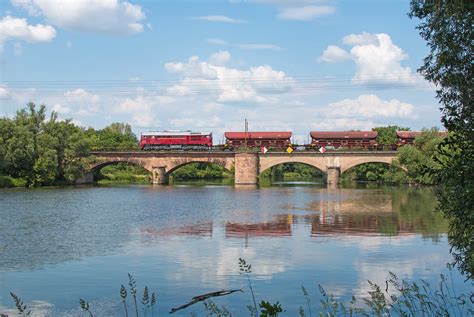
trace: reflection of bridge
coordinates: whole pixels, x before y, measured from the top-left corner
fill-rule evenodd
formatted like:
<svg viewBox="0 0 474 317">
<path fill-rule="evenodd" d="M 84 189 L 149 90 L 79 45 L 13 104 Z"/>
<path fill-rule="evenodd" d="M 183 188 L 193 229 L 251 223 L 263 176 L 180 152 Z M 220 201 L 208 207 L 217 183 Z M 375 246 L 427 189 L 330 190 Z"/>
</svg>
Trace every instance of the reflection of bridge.
<svg viewBox="0 0 474 317">
<path fill-rule="evenodd" d="M 396 152 L 381 151 L 357 152 L 327 152 L 323 154 L 316 152 L 295 152 L 291 154 L 284 152 L 275 152 L 263 154 L 259 153 L 217 152 L 91 152 L 96 158 L 95 163 L 91 165 L 91 170 L 79 183 L 89 183 L 93 181 L 93 174 L 105 166 L 119 162 L 125 162 L 142 166 L 152 173 L 152 184 L 166 184 L 170 173 L 184 165 L 195 162 L 203 162 L 217 164 L 229 170 L 235 169 L 235 184 L 257 184 L 259 174 L 275 165 L 286 163 L 303 163 L 314 167 L 327 174 L 328 184 L 337 183 L 341 173 L 357 165 L 376 162 L 380 163 L 391 164 L 396 156 Z"/>
</svg>

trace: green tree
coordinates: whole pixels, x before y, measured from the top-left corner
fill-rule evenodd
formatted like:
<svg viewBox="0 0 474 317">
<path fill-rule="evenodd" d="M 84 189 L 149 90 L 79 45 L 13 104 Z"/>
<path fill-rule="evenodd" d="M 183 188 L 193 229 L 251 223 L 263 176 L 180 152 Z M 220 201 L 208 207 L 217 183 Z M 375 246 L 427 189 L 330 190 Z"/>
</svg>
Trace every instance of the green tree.
<svg viewBox="0 0 474 317">
<path fill-rule="evenodd" d="M 4 118 L 0 122 L 1 137 L 0 156 L 1 172 L 14 177 L 25 178 L 27 186 L 50 185 L 57 183 L 72 183 L 83 174 L 87 165 L 87 157 L 89 153 L 89 146 L 83 130 L 75 125 L 69 120 L 62 121 L 58 120 L 56 112 L 52 112 L 50 118 L 46 121 L 46 107 L 42 104 L 38 109 L 34 103 L 29 103 L 26 108 L 19 110 L 13 119 Z"/>
<path fill-rule="evenodd" d="M 88 137 L 91 144 L 91 148 L 94 150 L 138 150 L 138 140 L 134 133 L 133 133 L 130 125 L 126 123 L 113 123 L 101 130 L 96 131 L 92 129 L 87 130 L 86 134 Z"/>
<path fill-rule="evenodd" d="M 411 129 L 397 126 L 389 126 L 391 125 L 384 127 L 376 127 L 371 130 L 376 131 L 378 132 L 377 139 L 378 144 L 384 146 L 390 146 L 397 143 L 397 140 L 396 131 L 408 131 Z"/>
<path fill-rule="evenodd" d="M 441 155 L 438 155 L 438 162 L 441 166 L 433 171 L 440 185 L 440 189 L 438 193 L 439 207 L 450 220 L 449 237 L 455 262 L 468 277 L 472 278 L 474 271 L 474 105 L 474 82 L 474 70 L 472 61 L 473 51 L 473 24 L 474 4 L 473 0 L 412 0 L 409 15 L 421 20 L 418 29 L 422 38 L 426 41 L 430 51 L 419 71 L 423 76 L 437 87 L 436 95 L 441 105 L 443 125 L 451 132 L 440 146 Z"/>
</svg>

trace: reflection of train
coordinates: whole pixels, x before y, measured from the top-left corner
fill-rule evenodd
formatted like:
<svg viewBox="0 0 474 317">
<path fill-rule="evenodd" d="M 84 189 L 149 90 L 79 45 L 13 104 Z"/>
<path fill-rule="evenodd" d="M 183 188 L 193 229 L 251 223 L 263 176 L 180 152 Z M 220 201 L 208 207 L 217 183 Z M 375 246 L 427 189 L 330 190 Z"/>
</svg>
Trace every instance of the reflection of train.
<svg viewBox="0 0 474 317">
<path fill-rule="evenodd" d="M 423 132 L 403 131 L 396 131 L 396 137 L 397 139 L 396 144 L 381 146 L 377 141 L 378 131 L 314 131 L 310 132 L 311 140 L 310 144 L 303 146 L 296 146 L 291 143 L 292 132 L 225 132 L 224 135 L 226 139 L 225 144 L 213 146 L 212 133 L 202 132 L 180 131 L 158 131 L 142 133 L 140 143 L 140 148 L 144 150 L 218 150 L 237 150 L 240 148 L 261 149 L 281 151 L 290 148 L 293 150 L 319 150 L 323 147 L 325 150 L 340 149 L 364 149 L 368 150 L 385 149 L 390 149 L 394 150 L 400 146 L 413 143 L 416 137 Z M 440 131 L 441 136 L 446 134 Z"/>
</svg>

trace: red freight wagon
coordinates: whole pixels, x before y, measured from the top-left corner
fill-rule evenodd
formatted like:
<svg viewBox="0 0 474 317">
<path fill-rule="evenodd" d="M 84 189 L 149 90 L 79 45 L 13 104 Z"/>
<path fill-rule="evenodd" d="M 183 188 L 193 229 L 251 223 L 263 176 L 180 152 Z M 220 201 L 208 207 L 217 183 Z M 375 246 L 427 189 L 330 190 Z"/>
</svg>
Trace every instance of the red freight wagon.
<svg viewBox="0 0 474 317">
<path fill-rule="evenodd" d="M 422 132 L 406 131 L 397 131 L 396 134 L 398 140 L 398 144 L 399 146 L 409 144 L 409 145 L 413 144 L 414 140 L 417 136 L 421 135 Z"/>
<path fill-rule="evenodd" d="M 326 147 L 331 146 L 335 148 L 354 148 L 359 147 L 363 148 L 370 149 L 376 148 L 377 144 L 377 137 L 378 133 L 375 131 L 342 131 L 326 132 L 312 131 L 310 133 L 312 140 L 311 146 L 319 147 L 323 146 Z"/>
<path fill-rule="evenodd" d="M 151 132 L 146 132 L 141 134 L 141 139 L 139 145 L 142 150 L 209 150 L 212 146 L 212 133 L 202 132 L 180 131 L 153 131 Z"/>
<path fill-rule="evenodd" d="M 291 144 L 290 140 L 293 132 L 225 132 L 226 143 L 226 147 L 230 148 L 247 147 L 260 147 L 264 146 L 268 148 L 274 147 L 283 149 L 287 147 Z"/>
</svg>

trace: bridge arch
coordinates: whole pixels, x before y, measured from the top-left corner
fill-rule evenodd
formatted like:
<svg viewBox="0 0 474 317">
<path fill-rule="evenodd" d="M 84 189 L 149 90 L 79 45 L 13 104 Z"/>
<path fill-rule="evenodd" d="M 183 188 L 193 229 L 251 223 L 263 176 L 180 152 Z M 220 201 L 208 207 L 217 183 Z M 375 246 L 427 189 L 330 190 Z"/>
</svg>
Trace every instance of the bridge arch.
<svg viewBox="0 0 474 317">
<path fill-rule="evenodd" d="M 290 163 L 298 163 L 307 165 L 316 168 L 324 174 L 326 174 L 327 170 L 325 162 L 313 159 L 309 157 L 294 157 L 287 158 L 278 158 L 265 160 L 265 161 L 261 160 L 260 165 L 259 172 L 259 176 L 265 171 L 273 167 L 281 164 Z"/>
<path fill-rule="evenodd" d="M 210 165 L 215 165 L 219 166 L 223 168 L 227 171 L 231 172 L 232 170 L 233 165 L 230 165 L 227 161 L 221 160 L 206 160 L 202 159 L 200 160 L 191 160 L 174 164 L 175 165 L 167 168 L 166 175 L 168 176 L 172 173 L 180 168 L 193 163 L 202 163 Z"/>
<path fill-rule="evenodd" d="M 121 163 L 125 163 L 133 165 L 141 166 L 142 167 L 151 173 L 153 172 L 152 168 L 151 168 L 145 164 L 144 165 L 142 161 L 135 159 L 118 159 L 120 160 L 114 159 L 116 160 L 112 160 L 102 161 L 92 165 L 90 169 L 90 172 L 94 174 L 101 170 L 103 168 L 110 165 Z"/>
<path fill-rule="evenodd" d="M 341 174 L 354 167 L 360 165 L 370 163 L 382 163 L 387 165 L 391 165 L 394 163 L 395 159 L 391 157 L 362 157 L 364 158 L 352 159 L 348 162 L 345 164 L 341 164 L 340 169 Z M 403 166 L 402 169 L 404 169 Z"/>
</svg>

